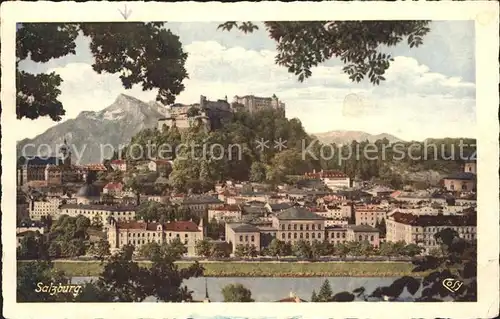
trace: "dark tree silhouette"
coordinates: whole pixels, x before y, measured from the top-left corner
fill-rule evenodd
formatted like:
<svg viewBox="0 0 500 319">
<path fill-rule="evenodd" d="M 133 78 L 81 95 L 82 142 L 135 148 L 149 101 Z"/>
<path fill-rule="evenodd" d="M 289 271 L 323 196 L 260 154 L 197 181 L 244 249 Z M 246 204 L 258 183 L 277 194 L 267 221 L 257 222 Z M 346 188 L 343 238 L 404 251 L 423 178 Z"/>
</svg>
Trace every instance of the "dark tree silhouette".
<svg viewBox="0 0 500 319">
<path fill-rule="evenodd" d="M 144 90 L 158 89 L 157 100 L 165 104 L 173 103 L 176 96 L 184 90 L 182 82 L 188 75 L 184 67 L 187 55 L 183 50 L 179 37 L 173 34 L 170 30 L 162 28 L 163 23 L 84 23 L 78 24 L 40 23 L 29 23 L 18 25 L 16 49 L 17 65 L 22 61 L 28 58 L 35 62 L 45 63 L 53 59 L 76 53 L 76 47 L 75 40 L 80 32 L 91 39 L 90 48 L 94 57 L 93 70 L 100 74 L 104 72 L 115 74 L 119 73 L 123 86 L 128 90 L 135 84 L 141 85 Z M 16 106 L 17 118 L 24 118 L 35 119 L 41 116 L 48 116 L 55 121 L 60 121 L 65 114 L 64 108 L 58 97 L 61 92 L 58 88 L 62 82 L 61 77 L 54 72 L 47 74 L 42 73 L 36 75 L 17 70 L 17 88 L 18 92 Z"/>
<path fill-rule="evenodd" d="M 414 301 L 427 302 L 436 302 L 449 300 L 458 301 L 477 301 L 477 283 L 476 279 L 477 275 L 477 250 L 476 243 L 471 241 L 467 241 L 459 237 L 457 232 L 449 228 L 436 233 L 434 237 L 441 244 L 444 254 L 442 257 L 430 256 L 418 257 L 413 260 L 415 267 L 412 272 L 429 272 L 424 278 L 417 278 L 409 276 L 402 277 L 394 281 L 391 285 L 377 288 L 371 293 L 367 293 L 364 287 L 358 288 L 351 292 L 341 292 L 333 296 L 329 301 L 354 301 L 356 298 L 367 301 L 394 300 L 400 298 L 405 288 L 413 296 Z M 459 280 L 464 283 L 456 292 L 452 292 L 444 287 L 443 282 L 446 279 Z M 416 294 L 421 288 L 421 292 L 417 297 Z"/>
<path fill-rule="evenodd" d="M 359 82 L 366 77 L 375 85 L 385 80 L 383 75 L 393 60 L 391 56 L 381 51 L 380 46 L 394 46 L 406 39 L 410 48 L 417 47 L 423 43 L 423 38 L 430 30 L 428 21 L 303 21 L 278 21 L 266 21 L 264 25 L 271 39 L 277 43 L 277 49 L 276 64 L 287 68 L 289 72 L 298 76 L 298 80 L 302 82 L 312 75 L 312 68 L 332 58 L 339 58 L 345 65 L 344 72 L 348 74 L 351 80 Z M 238 29 L 246 33 L 250 33 L 259 28 L 253 22 L 242 22 L 228 21 L 218 26 L 223 30 Z"/>
</svg>

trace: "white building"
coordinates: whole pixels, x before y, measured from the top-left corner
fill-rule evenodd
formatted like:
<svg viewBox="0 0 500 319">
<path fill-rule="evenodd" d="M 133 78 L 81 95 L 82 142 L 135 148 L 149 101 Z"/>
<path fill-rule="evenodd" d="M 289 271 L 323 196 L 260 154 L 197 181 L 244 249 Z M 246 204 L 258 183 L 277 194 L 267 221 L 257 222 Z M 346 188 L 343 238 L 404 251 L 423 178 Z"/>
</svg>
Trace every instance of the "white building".
<svg viewBox="0 0 500 319">
<path fill-rule="evenodd" d="M 386 218 L 386 241 L 391 242 L 403 241 L 408 244 L 412 243 L 417 244 L 424 248 L 426 252 L 435 248 L 439 248 L 439 244 L 434 237 L 435 234 L 442 230 L 449 228 L 457 231 L 460 237 L 467 240 L 476 240 L 476 215 L 447 215 L 449 216 L 439 215 L 435 216 L 431 215 L 414 215 L 397 212 Z"/>
<path fill-rule="evenodd" d="M 32 200 L 28 208 L 30 220 L 40 220 L 44 215 L 45 217 L 49 216 L 53 219 L 57 219 L 59 214 L 58 208 L 62 204 L 62 200 L 58 197 L 50 197 L 40 200 Z"/>
<path fill-rule="evenodd" d="M 103 194 L 106 194 L 117 197 L 122 197 L 123 185 L 122 183 L 115 183 L 109 182 L 111 183 L 106 184 L 103 189 Z"/>
<path fill-rule="evenodd" d="M 347 219 L 343 219 L 327 218 L 325 221 L 325 227 L 337 226 L 342 227 L 347 227 L 348 223 L 348 221 Z"/>
<path fill-rule="evenodd" d="M 69 204 L 61 206 L 59 210 L 59 216 L 64 214 L 72 217 L 76 217 L 82 215 L 88 218 L 92 221 L 96 217 L 101 218 L 102 225 L 107 224 L 109 217 L 113 217 L 117 221 L 129 221 L 135 219 L 136 210 L 136 206 L 124 206 L 100 205 Z"/>
<path fill-rule="evenodd" d="M 224 205 L 208 209 L 208 221 L 212 221 L 214 218 L 218 222 L 236 222 L 241 221 L 242 215 L 242 209 L 237 205 Z"/>
<path fill-rule="evenodd" d="M 125 245 L 129 244 L 135 246 L 137 252 L 142 245 L 155 242 L 161 245 L 163 243 L 169 243 L 176 239 L 186 246 L 187 252 L 184 256 L 196 257 L 196 243 L 204 238 L 203 225 L 203 219 L 198 226 L 193 221 L 182 221 L 168 222 L 163 224 L 159 223 L 148 223 L 140 221 L 117 222 L 116 220 L 110 219 L 109 227 L 107 227 L 107 238 L 110 245 L 111 253 L 119 250 Z"/>
<path fill-rule="evenodd" d="M 350 188 L 350 178 L 345 174 L 339 171 L 330 171 L 322 170 L 319 172 L 317 172 L 314 169 L 312 173 L 305 173 L 305 177 L 309 179 L 320 179 L 328 188 L 332 190 L 345 189 Z"/>
<path fill-rule="evenodd" d="M 113 170 L 122 171 L 127 171 L 127 164 L 125 160 L 112 160 L 110 164 L 113 169 Z"/>
</svg>

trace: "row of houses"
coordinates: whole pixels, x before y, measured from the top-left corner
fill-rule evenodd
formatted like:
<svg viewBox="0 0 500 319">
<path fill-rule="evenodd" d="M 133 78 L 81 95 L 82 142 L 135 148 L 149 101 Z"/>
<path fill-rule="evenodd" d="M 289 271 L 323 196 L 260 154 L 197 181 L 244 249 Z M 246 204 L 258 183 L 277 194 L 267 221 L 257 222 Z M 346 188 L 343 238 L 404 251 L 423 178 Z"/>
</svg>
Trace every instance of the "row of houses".
<svg viewBox="0 0 500 319">
<path fill-rule="evenodd" d="M 366 241 L 376 247 L 380 244 L 378 230 L 367 225 L 360 226 L 352 225 L 348 227 L 326 226 L 324 218 L 302 207 L 292 207 L 272 216 L 271 226 L 260 226 L 249 223 L 226 223 L 224 240 L 231 245 L 234 253 L 238 245 L 252 245 L 259 251 L 266 246 L 275 238 L 292 244 L 302 240 L 311 243 L 315 241 L 328 241 L 336 244 L 349 241 Z M 205 238 L 203 218 L 197 226 L 193 221 L 177 221 L 161 224 L 156 222 L 150 223 L 134 220 L 127 212 L 123 212 L 110 219 L 110 223 L 106 227 L 108 240 L 112 249 L 117 250 L 128 244 L 138 247 L 153 241 L 158 243 L 169 242 L 176 238 L 180 239 L 186 246 L 188 256 L 196 256 L 196 242 Z"/>
<path fill-rule="evenodd" d="M 367 242 L 375 247 L 379 247 L 381 242 L 378 229 L 368 225 L 327 226 L 325 218 L 302 207 L 292 207 L 272 216 L 270 225 L 262 225 L 240 222 L 229 222 L 225 224 L 225 236 L 224 240 L 232 245 L 233 253 L 238 245 L 252 245 L 259 251 L 268 245 L 274 238 L 293 244 L 299 241 L 305 241 L 311 243 L 315 241 L 325 241 L 336 244 L 354 241 Z M 469 240 L 476 240 L 476 219 L 474 215 L 453 216 L 433 215 L 418 216 L 396 212 L 387 218 L 387 236 L 385 240 L 389 242 L 395 242 L 402 241 L 419 245 L 427 252 L 439 246 L 433 235 L 446 227 L 457 231 L 460 237 Z M 149 224 L 130 220 L 113 224 L 108 232 L 108 238 L 113 238 L 112 247 L 118 249 L 129 243 L 141 245 L 150 241 L 147 240 L 168 241 L 174 238 L 179 238 L 188 246 L 188 253 L 191 257 L 196 255 L 194 248 L 197 241 L 205 237 L 203 225 L 196 225 L 191 221 L 174 222 L 164 225 L 159 228 L 157 223 Z M 131 233 L 140 235 L 120 235 Z M 151 235 L 156 231 L 160 235 Z"/>
</svg>

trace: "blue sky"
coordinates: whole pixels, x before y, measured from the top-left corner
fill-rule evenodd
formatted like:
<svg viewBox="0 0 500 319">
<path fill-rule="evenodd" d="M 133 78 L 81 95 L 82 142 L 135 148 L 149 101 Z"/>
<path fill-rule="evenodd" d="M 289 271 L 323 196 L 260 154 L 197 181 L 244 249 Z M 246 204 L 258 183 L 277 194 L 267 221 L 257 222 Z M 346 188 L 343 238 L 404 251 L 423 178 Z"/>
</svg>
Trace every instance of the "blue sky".
<svg viewBox="0 0 500 319">
<path fill-rule="evenodd" d="M 213 99 L 248 94 L 263 96 L 275 94 L 287 104 L 287 117 L 296 117 L 300 119 L 308 132 L 315 133 L 333 130 L 359 130 L 374 134 L 386 132 L 408 140 L 420 140 L 430 137 L 448 137 L 475 136 L 475 65 L 474 54 L 475 42 L 473 21 L 436 21 L 431 23 L 431 32 L 425 37 L 423 46 L 411 49 L 405 43 L 386 49 L 395 59 L 385 76 L 387 80 L 376 87 L 366 81 L 358 84 L 352 83 L 342 71 L 342 64 L 337 60 L 331 60 L 314 69 L 312 77 L 301 83 L 284 68 L 274 65 L 275 44 L 268 36 L 263 28 L 251 34 L 217 30 L 218 23 L 167 23 L 167 27 L 177 34 L 189 55 L 186 65 L 190 79 L 185 81 L 186 90 L 179 95 L 176 102 L 193 103 L 198 101 L 201 94 Z M 122 87 L 117 75 L 98 75 L 90 69 L 93 60 L 88 47 L 88 40 L 82 36 L 77 39 L 77 53 L 42 64 L 24 60 L 19 67 L 34 73 L 52 71 L 59 73 L 63 79 L 61 99 L 67 112 L 64 120 L 75 117 L 82 111 L 97 111 L 109 106 L 121 92 L 146 101 L 154 100 L 156 91 L 143 92 L 139 86 L 127 91 Z M 55 124 L 47 118 L 34 121 L 22 119 L 24 130 L 18 133 L 18 139 L 36 136 Z"/>
</svg>

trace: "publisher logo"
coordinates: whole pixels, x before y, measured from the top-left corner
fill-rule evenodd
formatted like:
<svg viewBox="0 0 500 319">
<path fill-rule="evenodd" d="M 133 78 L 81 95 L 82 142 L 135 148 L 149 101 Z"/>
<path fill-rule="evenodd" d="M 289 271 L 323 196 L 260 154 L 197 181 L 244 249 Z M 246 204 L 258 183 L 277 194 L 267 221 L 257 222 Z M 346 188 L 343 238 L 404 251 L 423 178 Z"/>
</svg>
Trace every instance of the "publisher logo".
<svg viewBox="0 0 500 319">
<path fill-rule="evenodd" d="M 450 291 L 451 292 L 456 292 L 460 289 L 463 284 L 463 282 L 459 280 L 452 278 L 445 278 L 442 283 L 444 287 Z"/>
</svg>

